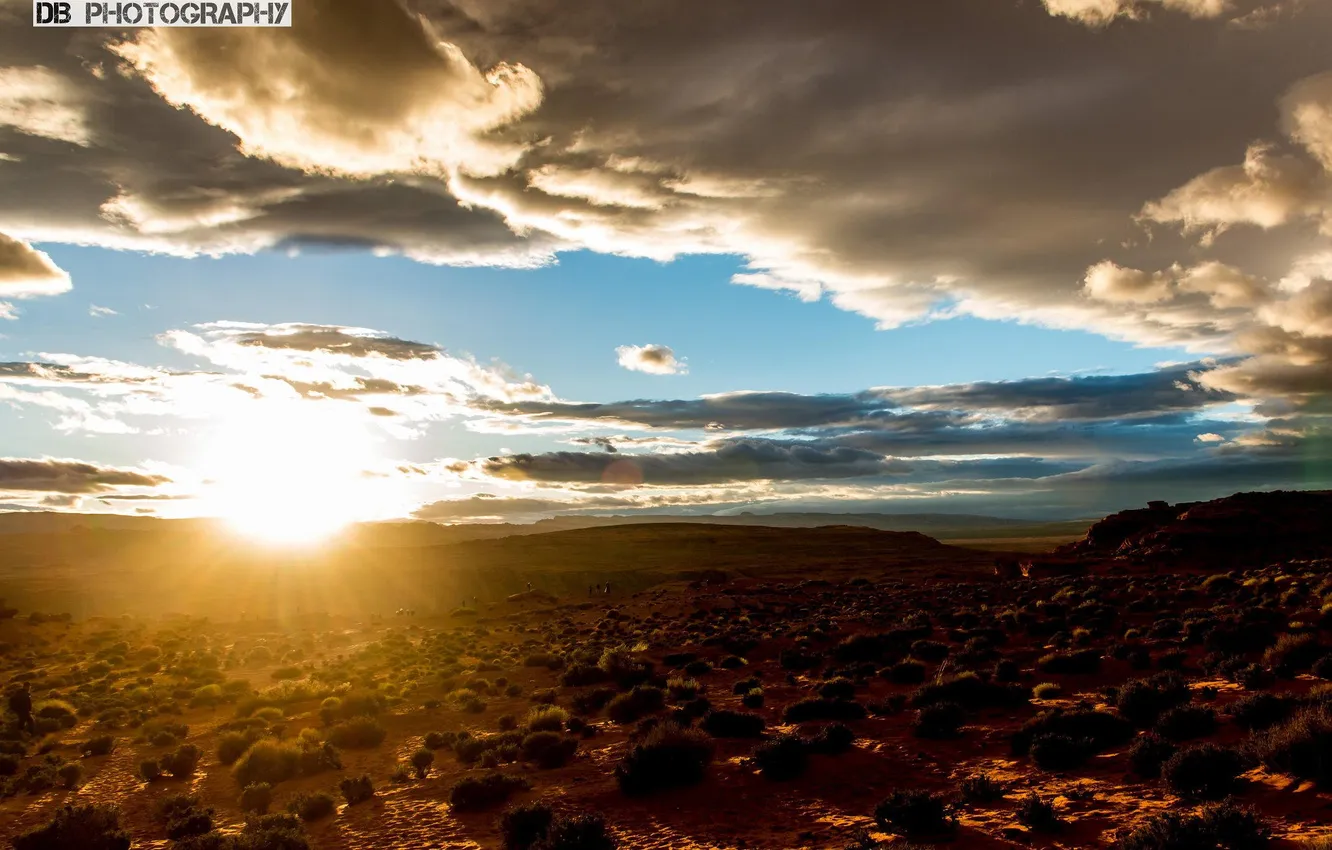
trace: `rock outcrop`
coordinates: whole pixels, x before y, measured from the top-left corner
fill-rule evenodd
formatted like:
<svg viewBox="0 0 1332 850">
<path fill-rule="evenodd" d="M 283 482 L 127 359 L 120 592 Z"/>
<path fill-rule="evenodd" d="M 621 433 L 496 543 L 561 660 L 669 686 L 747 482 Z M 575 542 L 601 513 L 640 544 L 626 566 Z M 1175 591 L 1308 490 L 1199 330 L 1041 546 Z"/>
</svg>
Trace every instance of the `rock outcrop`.
<svg viewBox="0 0 1332 850">
<path fill-rule="evenodd" d="M 1297 560 L 1332 557 L 1332 491 L 1277 491 L 1246 493 L 1206 502 L 1172 505 L 1162 502 L 1151 502 L 1147 508 L 1122 511 L 1094 524 L 1083 539 L 1056 550 L 1059 556 L 1085 558 L 1120 558 L 1139 563 L 1172 562 L 1181 566 L 1228 568 Z"/>
</svg>

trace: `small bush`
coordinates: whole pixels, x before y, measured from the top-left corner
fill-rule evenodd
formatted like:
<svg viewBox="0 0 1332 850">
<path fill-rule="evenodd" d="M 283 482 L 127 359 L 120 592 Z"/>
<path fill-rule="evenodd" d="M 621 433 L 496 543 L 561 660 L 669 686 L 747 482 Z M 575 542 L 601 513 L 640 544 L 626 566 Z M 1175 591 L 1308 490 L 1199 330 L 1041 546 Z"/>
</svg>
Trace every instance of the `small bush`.
<svg viewBox="0 0 1332 850">
<path fill-rule="evenodd" d="M 434 752 L 428 748 L 423 747 L 416 750 L 410 758 L 410 762 L 416 773 L 417 779 L 424 779 L 427 775 L 434 761 Z"/>
<path fill-rule="evenodd" d="M 882 830 L 897 833 L 910 838 L 950 835 L 956 828 L 956 820 L 952 817 L 949 805 L 943 797 L 926 791 L 918 790 L 898 791 L 891 794 L 877 805 L 874 811 L 874 819 Z"/>
<path fill-rule="evenodd" d="M 1205 737 L 1213 733 L 1216 728 L 1216 714 L 1210 707 L 1187 705 L 1170 709 L 1161 715 L 1152 730 L 1160 736 L 1177 741 Z"/>
<path fill-rule="evenodd" d="M 88 804 L 77 806 L 67 806 L 57 811 L 54 816 L 47 824 L 29 831 L 12 839 L 14 850 L 128 850 L 131 845 L 130 835 L 119 826 L 119 811 L 115 806 L 103 804 Z"/>
<path fill-rule="evenodd" d="M 66 790 L 75 790 L 81 783 L 83 775 L 83 766 L 74 762 L 59 765 L 57 772 L 62 788 Z"/>
<path fill-rule="evenodd" d="M 261 815 L 266 814 L 272 803 L 272 787 L 266 783 L 261 782 L 248 785 L 243 789 L 240 799 L 240 807 L 243 812 Z"/>
<path fill-rule="evenodd" d="M 325 792 L 300 793 L 288 804 L 288 810 L 299 817 L 303 821 L 310 822 L 330 816 L 336 812 L 336 803 L 332 795 Z"/>
<path fill-rule="evenodd" d="M 1260 850 L 1268 845 L 1270 831 L 1254 810 L 1226 802 L 1205 807 L 1197 815 L 1186 815 L 1171 811 L 1161 812 L 1118 841 L 1115 850 L 1193 850 L 1197 848 L 1220 848 L 1224 850 Z"/>
<path fill-rule="evenodd" d="M 1297 707 L 1295 699 L 1289 696 L 1262 692 L 1244 697 L 1230 705 L 1229 710 L 1232 721 L 1245 730 L 1265 730 L 1290 717 Z"/>
<path fill-rule="evenodd" d="M 779 665 L 783 670 L 798 672 L 812 670 L 821 666 L 824 660 L 820 654 L 805 652 L 794 649 L 784 649 L 779 655 Z"/>
<path fill-rule="evenodd" d="M 522 760 L 536 763 L 541 769 L 553 769 L 563 766 L 573 757 L 577 748 L 577 739 L 552 731 L 544 731 L 530 733 L 521 741 L 520 750 Z"/>
<path fill-rule="evenodd" d="M 348 805 L 353 806 L 371 799 L 375 796 L 375 790 L 371 778 L 365 774 L 355 777 L 344 778 L 339 784 L 339 789 Z"/>
<path fill-rule="evenodd" d="M 505 812 L 500 821 L 500 831 L 505 850 L 528 850 L 538 841 L 546 837 L 554 818 L 553 813 L 549 807 L 541 804 L 531 804 L 514 807 Z"/>
<path fill-rule="evenodd" d="M 1033 793 L 1022 799 L 1015 810 L 1015 817 L 1019 823 L 1038 832 L 1054 832 L 1059 830 L 1063 824 L 1052 804 Z"/>
<path fill-rule="evenodd" d="M 167 838 L 176 841 L 205 834 L 212 831 L 213 825 L 212 817 L 214 813 L 211 808 L 203 807 L 197 797 L 185 795 L 173 795 L 158 802 L 155 812 L 157 819 L 165 823 Z"/>
<path fill-rule="evenodd" d="M 1033 696 L 1037 699 L 1055 699 L 1062 695 L 1062 688 L 1059 684 L 1051 682 L 1047 682 L 1036 685 L 1033 689 Z"/>
<path fill-rule="evenodd" d="M 586 715 L 595 714 L 603 708 L 616 696 L 616 692 L 610 688 L 594 688 L 588 691 L 575 695 L 572 700 L 572 706 L 575 712 Z"/>
<path fill-rule="evenodd" d="M 1103 751 L 1128 742 L 1133 736 L 1133 730 L 1130 724 L 1120 717 L 1106 712 L 1083 710 L 1064 711 L 1062 708 L 1044 712 L 1029 720 L 1010 738 L 1014 755 L 1027 755 L 1035 738 L 1044 734 L 1063 735 L 1075 741 L 1090 754 Z"/>
<path fill-rule="evenodd" d="M 1006 795 L 1006 786 L 988 774 L 982 773 L 963 780 L 959 786 L 959 796 L 965 803 L 988 803 L 998 801 Z"/>
<path fill-rule="evenodd" d="M 1020 705 L 1028 702 L 1028 692 L 1019 686 L 1002 684 L 989 681 L 973 672 L 964 672 L 950 678 L 920 686 L 911 696 L 911 705 L 916 708 L 947 702 L 952 702 L 969 709 L 977 709 Z"/>
<path fill-rule="evenodd" d="M 248 733 L 233 731 L 221 733 L 218 739 L 217 755 L 219 763 L 229 766 L 235 763 L 258 738 Z"/>
<path fill-rule="evenodd" d="M 957 737 L 960 733 L 960 729 L 966 719 L 966 712 L 957 703 L 939 703 L 921 708 L 913 724 L 913 734 L 917 737 L 929 739 L 948 739 Z"/>
<path fill-rule="evenodd" d="M 35 704 L 33 713 L 36 718 L 55 721 L 58 729 L 71 729 L 78 724 L 77 712 L 73 706 L 66 702 L 59 700 L 45 700 Z"/>
<path fill-rule="evenodd" d="M 808 698 L 789 705 L 783 713 L 785 723 L 801 723 L 819 720 L 858 720 L 866 717 L 866 710 L 861 704 L 851 701 Z"/>
<path fill-rule="evenodd" d="M 922 639 L 913 642 L 910 647 L 911 656 L 927 662 L 940 662 L 951 653 L 948 645 L 937 641 Z"/>
<path fill-rule="evenodd" d="M 856 690 L 855 685 L 851 680 L 844 678 L 836 678 L 823 683 L 819 688 L 818 693 L 821 698 L 832 700 L 848 700 L 853 698 Z"/>
<path fill-rule="evenodd" d="M 1285 678 L 1292 678 L 1299 673 L 1307 671 L 1327 652 L 1327 648 L 1321 645 L 1316 635 L 1310 634 L 1285 634 L 1280 637 L 1275 644 L 1265 651 L 1263 657 L 1263 665 L 1269 668 L 1278 676 Z"/>
<path fill-rule="evenodd" d="M 884 670 L 881 675 L 890 681 L 900 684 L 918 684 L 924 682 L 927 674 L 927 667 L 922 663 L 911 658 L 892 665 Z"/>
<path fill-rule="evenodd" d="M 834 722 L 824 727 L 808 741 L 809 749 L 813 752 L 824 755 L 835 755 L 845 752 L 851 748 L 855 740 L 855 733 L 848 727 L 841 723 Z"/>
<path fill-rule="evenodd" d="M 265 739 L 257 742 L 235 763 L 232 770 L 233 776 L 238 784 L 243 788 L 256 783 L 264 783 L 272 785 L 295 778 L 301 773 L 302 751 L 296 744 Z"/>
<path fill-rule="evenodd" d="M 91 757 L 108 755 L 115 749 L 115 738 L 109 735 L 104 735 L 91 738 L 82 743 L 81 750 L 83 755 Z"/>
<path fill-rule="evenodd" d="M 367 716 L 359 716 L 330 727 L 326 736 L 327 742 L 344 749 L 368 749 L 376 747 L 383 743 L 387 734 L 385 727 L 377 721 Z"/>
<path fill-rule="evenodd" d="M 575 816 L 555 818 L 549 827 L 546 836 L 532 845 L 532 850 L 616 850 L 618 844 L 608 831 L 603 817 L 595 814 L 584 814 Z"/>
<path fill-rule="evenodd" d="M 480 777 L 467 777 L 461 780 L 450 789 L 448 800 L 451 806 L 458 811 L 475 811 L 493 807 L 503 803 L 516 792 L 530 788 L 530 784 L 526 779 L 497 772 L 493 772 Z"/>
<path fill-rule="evenodd" d="M 1068 735 L 1056 733 L 1045 733 L 1034 736 L 1030 745 L 1030 754 L 1033 761 L 1042 769 L 1052 771 L 1063 771 L 1073 769 L 1085 763 L 1092 753 L 1090 747 L 1082 740 L 1073 738 Z"/>
<path fill-rule="evenodd" d="M 701 726 L 706 732 L 714 737 L 725 738 L 752 738 L 761 736 L 765 726 L 763 718 L 759 714 L 724 710 L 712 710 L 703 715 Z"/>
<path fill-rule="evenodd" d="M 1120 688 L 1116 701 L 1116 707 L 1121 715 L 1138 727 L 1149 727 L 1164 711 L 1188 702 L 1191 696 L 1187 683 L 1173 672 L 1165 672 L 1143 679 L 1131 680 Z"/>
<path fill-rule="evenodd" d="M 620 788 L 626 794 L 643 794 L 666 788 L 690 785 L 701 781 L 713 757 L 713 745 L 711 739 L 700 731 L 686 728 L 670 723 L 663 723 L 654 728 L 642 741 L 632 747 L 616 768 L 615 775 Z"/>
<path fill-rule="evenodd" d="M 140 778 L 147 782 L 153 782 L 157 780 L 161 777 L 161 769 L 158 760 L 154 759 L 147 759 L 140 762 L 138 774 Z"/>
<path fill-rule="evenodd" d="M 1310 708 L 1302 711 L 1290 719 L 1256 735 L 1251 743 L 1251 751 L 1262 764 L 1272 770 L 1315 782 L 1323 788 L 1332 788 L 1332 711 L 1326 708 Z"/>
<path fill-rule="evenodd" d="M 607 709 L 608 718 L 617 723 L 626 724 L 635 722 L 647 714 L 662 710 L 665 706 L 665 692 L 658 688 L 638 684 L 629 692 L 620 695 L 611 700 Z"/>
<path fill-rule="evenodd" d="M 809 752 L 805 741 L 794 735 L 784 734 L 756 747 L 752 754 L 752 761 L 765 778 L 776 780 L 786 780 L 794 778 L 804 773 L 808 766 Z"/>
<path fill-rule="evenodd" d="M 1224 798 L 1235 788 L 1237 778 L 1243 769 L 1242 759 L 1236 751 L 1211 744 L 1202 744 L 1177 752 L 1162 765 L 1162 775 L 1168 788 L 1173 792 L 1183 797 L 1213 800 Z"/>
<path fill-rule="evenodd" d="M 173 752 L 163 756 L 159 761 L 162 771 L 170 774 L 176 778 L 187 778 L 193 776 L 202 757 L 202 750 L 194 744 L 184 744 Z"/>
<path fill-rule="evenodd" d="M 1131 770 L 1143 778 L 1155 778 L 1160 776 L 1163 763 L 1176 753 L 1177 749 L 1171 742 L 1153 733 L 1147 733 L 1136 740 L 1128 752 Z"/>
<path fill-rule="evenodd" d="M 1049 653 L 1038 659 L 1036 666 L 1043 673 L 1059 675 L 1070 675 L 1089 674 L 1100 672 L 1102 657 L 1099 650 L 1088 649 Z"/>
<path fill-rule="evenodd" d="M 548 731 L 556 732 L 562 730 L 569 717 L 568 711 L 556 706 L 543 706 L 532 709 L 528 714 L 526 720 L 526 726 L 531 732 Z"/>
</svg>

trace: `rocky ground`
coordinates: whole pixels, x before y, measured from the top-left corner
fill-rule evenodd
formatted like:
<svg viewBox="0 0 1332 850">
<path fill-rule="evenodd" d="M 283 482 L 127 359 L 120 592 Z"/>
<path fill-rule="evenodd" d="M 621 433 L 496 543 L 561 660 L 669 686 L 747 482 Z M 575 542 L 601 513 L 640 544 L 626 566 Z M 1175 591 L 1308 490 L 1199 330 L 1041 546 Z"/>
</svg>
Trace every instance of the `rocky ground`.
<svg viewBox="0 0 1332 850">
<path fill-rule="evenodd" d="M 1215 570 L 1194 564 L 1174 570 L 1125 558 L 1096 560 L 1085 575 L 1031 579 L 905 577 L 862 558 L 826 577 L 708 575 L 636 592 L 556 597 L 538 592 L 441 615 L 325 616 L 226 622 L 193 618 L 93 618 L 75 623 L 14 610 L 0 624 L 0 678 L 29 685 L 38 705 L 37 735 L 21 731 L 9 715 L 0 730 L 0 834 L 24 850 L 60 847 L 220 849 L 314 848 L 896 848 L 950 842 L 956 847 L 1074 847 L 1169 848 L 1332 847 L 1332 561 L 1308 559 Z"/>
</svg>

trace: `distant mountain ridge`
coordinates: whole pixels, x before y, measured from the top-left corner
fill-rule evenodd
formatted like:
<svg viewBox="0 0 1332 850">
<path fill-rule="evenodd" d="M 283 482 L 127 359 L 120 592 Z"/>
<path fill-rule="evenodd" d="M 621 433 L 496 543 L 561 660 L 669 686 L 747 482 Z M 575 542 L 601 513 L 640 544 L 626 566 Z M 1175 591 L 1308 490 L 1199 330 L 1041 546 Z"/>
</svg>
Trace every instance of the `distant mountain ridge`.
<svg viewBox="0 0 1332 850">
<path fill-rule="evenodd" d="M 357 524 L 344 535 L 374 545 L 427 545 L 627 525 L 662 524 L 690 524 L 782 528 L 812 528 L 830 526 L 849 526 L 896 532 L 919 532 L 937 538 L 1000 538 L 1014 536 L 1050 536 L 1082 534 L 1093 520 L 1056 521 L 1048 522 L 970 514 L 922 513 L 897 514 L 861 513 L 780 512 L 768 514 L 746 513 L 726 516 L 650 514 L 596 516 L 592 515 L 559 516 L 530 523 L 461 523 L 450 525 L 408 520 Z M 227 533 L 218 519 L 170 519 L 104 514 L 78 514 L 55 512 L 0 512 L 0 534 L 63 533 L 81 530 Z"/>
</svg>

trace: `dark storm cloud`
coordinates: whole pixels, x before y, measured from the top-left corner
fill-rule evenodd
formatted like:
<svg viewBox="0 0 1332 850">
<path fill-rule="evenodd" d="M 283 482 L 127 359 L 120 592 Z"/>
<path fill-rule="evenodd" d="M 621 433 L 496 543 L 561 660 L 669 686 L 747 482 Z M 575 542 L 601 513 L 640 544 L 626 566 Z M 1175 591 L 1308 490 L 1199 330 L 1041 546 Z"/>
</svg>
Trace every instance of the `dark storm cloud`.
<svg viewBox="0 0 1332 850">
<path fill-rule="evenodd" d="M 909 388 L 880 388 L 853 394 L 807 395 L 771 392 L 726 393 L 685 400 L 639 400 L 604 403 L 578 403 L 558 401 L 481 402 L 479 411 L 531 418 L 593 423 L 610 427 L 627 425 L 664 429 L 755 430 L 801 430 L 838 429 L 931 434 L 947 428 L 977 424 L 981 412 L 1035 422 L 1058 422 L 1145 419 L 1190 412 L 1235 399 L 1231 393 L 1202 386 L 1195 377 L 1217 367 L 1213 362 L 1172 365 L 1150 373 L 1110 376 L 1091 375 Z"/>
<path fill-rule="evenodd" d="M 743 439 L 728 441 L 708 450 L 664 455 L 625 456 L 600 452 L 554 452 L 542 454 L 518 454 L 494 457 L 475 463 L 484 474 L 497 478 L 526 481 L 669 486 L 714 484 L 740 481 L 836 479 L 894 475 L 907 469 L 871 451 L 840 447 L 824 447 L 791 442 Z"/>
<path fill-rule="evenodd" d="M 1304 4 L 1248 30 L 1228 24 L 1271 3 L 1107 2 L 847 2 L 828 8 L 794 0 L 755 0 L 687 7 L 671 2 L 557 4 L 551 0 L 410 3 L 427 27 L 392 2 L 311 0 L 292 30 L 142 30 L 113 54 L 100 31 L 30 30 L 24 9 L 11 10 L 0 51 L 24 75 L 0 115 L 5 124 L 1 224 L 106 243 L 236 251 L 305 241 L 381 245 L 449 262 L 534 262 L 561 244 L 661 257 L 696 251 L 739 253 L 754 261 L 747 283 L 820 296 L 892 325 L 939 308 L 1186 342 L 1216 330 L 1208 317 L 1146 316 L 1120 324 L 1114 310 L 1080 296 L 1083 272 L 1127 239 L 1137 268 L 1165 268 L 1190 246 L 1166 233 L 1147 243 L 1132 219 L 1144 206 L 1273 133 L 1272 108 L 1296 82 L 1327 70 L 1324 46 L 1332 18 L 1325 4 Z M 1268 277 L 1281 273 L 1290 253 L 1225 241 L 1216 250 Z M 1141 17 L 1093 29 L 1069 18 L 1087 11 Z"/>
<path fill-rule="evenodd" d="M 6 2 L 0 12 L 0 230 L 32 239 L 137 247 L 178 253 L 243 251 L 314 243 L 355 244 L 403 253 L 428 262 L 489 263 L 524 266 L 547 261 L 555 242 L 539 234 L 515 235 L 495 212 L 461 207 L 437 179 L 421 180 L 408 175 L 366 174 L 355 180 L 286 167 L 238 150 L 238 137 L 162 100 L 142 78 L 117 72 L 122 61 L 107 49 L 120 35 L 108 30 L 31 29 L 29 8 Z"/>
<path fill-rule="evenodd" d="M 117 487 L 155 487 L 169 482 L 168 478 L 139 471 L 98 465 L 93 463 L 68 460 L 42 459 L 0 458 L 0 490 L 15 491 L 52 492 L 70 494 L 92 494 L 110 491 Z"/>
<path fill-rule="evenodd" d="M 1016 418 L 1037 421 L 1077 421 L 1154 417 L 1177 412 L 1194 412 L 1205 406 L 1236 400 L 1234 394 L 1202 385 L 1193 376 L 1215 369 L 1214 363 L 1189 363 L 1170 366 L 1150 373 L 1123 375 L 1096 375 L 1038 378 L 1001 382 L 989 382 L 892 390 L 885 395 L 901 405 L 917 408 L 997 411 Z"/>
<path fill-rule="evenodd" d="M 554 401 L 515 402 L 481 402 L 477 410 L 498 414 L 596 423 L 611 426 L 632 425 L 668 429 L 721 429 L 744 430 L 783 429 L 852 424 L 890 415 L 889 404 L 869 393 L 849 395 L 806 395 L 782 392 L 737 392 L 680 400 L 657 400 L 645 399 L 603 403 L 585 403 Z"/>
</svg>

